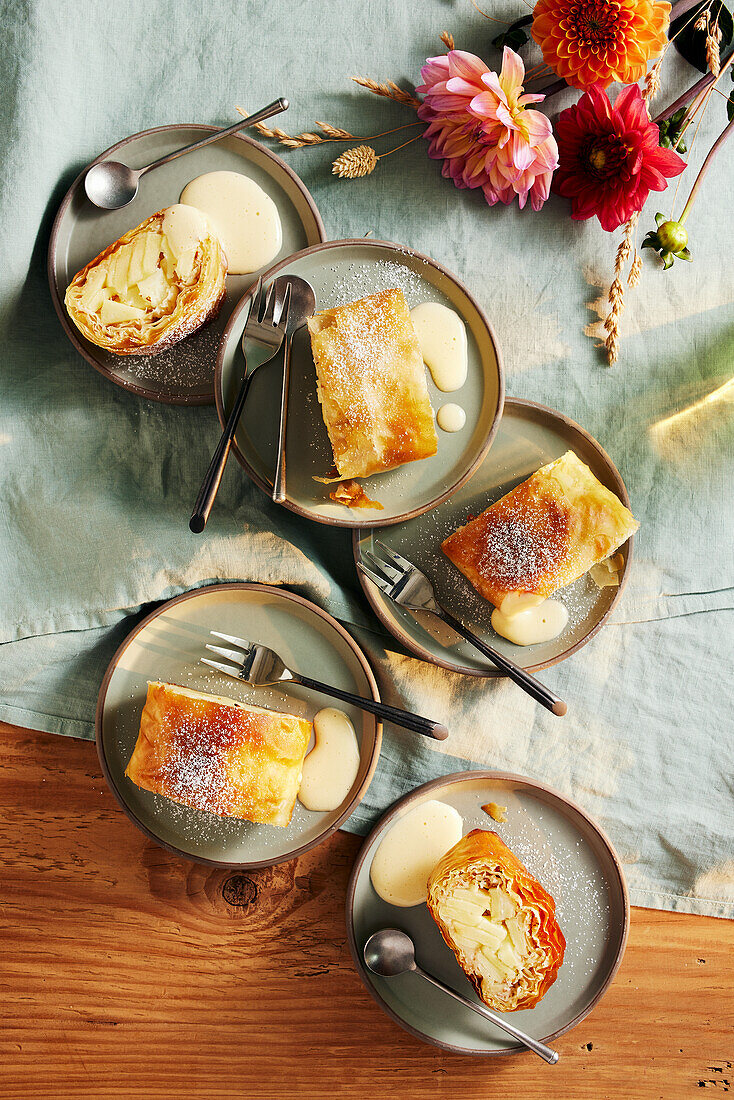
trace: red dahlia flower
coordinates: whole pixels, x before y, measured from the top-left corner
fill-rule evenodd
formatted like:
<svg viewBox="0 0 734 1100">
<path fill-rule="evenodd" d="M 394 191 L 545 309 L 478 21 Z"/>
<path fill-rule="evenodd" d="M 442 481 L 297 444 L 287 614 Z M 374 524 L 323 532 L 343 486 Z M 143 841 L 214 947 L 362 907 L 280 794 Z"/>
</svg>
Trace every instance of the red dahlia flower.
<svg viewBox="0 0 734 1100">
<path fill-rule="evenodd" d="M 612 105 L 605 91 L 597 84 L 588 90 L 575 105 L 561 113 L 555 126 L 559 151 L 559 166 L 553 179 L 553 191 L 572 200 L 572 217 L 579 221 L 597 215 L 604 230 L 610 231 L 627 222 L 632 214 L 641 210 L 651 190 L 662 191 L 667 187 L 667 179 L 681 173 L 687 164 L 675 151 L 659 147 L 659 129 L 650 119 L 638 85 L 625 87 Z"/>
</svg>

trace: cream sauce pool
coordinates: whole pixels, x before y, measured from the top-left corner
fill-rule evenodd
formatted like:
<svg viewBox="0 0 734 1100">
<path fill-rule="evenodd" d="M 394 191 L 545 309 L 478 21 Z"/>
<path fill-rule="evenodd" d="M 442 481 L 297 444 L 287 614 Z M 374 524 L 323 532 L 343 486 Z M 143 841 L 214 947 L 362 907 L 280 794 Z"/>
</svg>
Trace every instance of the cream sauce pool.
<svg viewBox="0 0 734 1100">
<path fill-rule="evenodd" d="M 227 171 L 218 171 L 199 176 L 186 185 L 181 195 L 181 202 L 197 208 L 206 215 L 226 254 L 229 274 L 247 274 L 268 265 L 278 254 L 282 246 L 282 226 L 276 205 L 270 197 L 255 181 L 240 173 Z"/>
<path fill-rule="evenodd" d="M 340 807 L 347 797 L 358 774 L 360 763 L 360 750 L 354 728 L 348 716 L 337 708 L 329 707 L 321 710 L 313 717 L 315 745 L 305 758 L 298 798 L 307 809 L 314 811 L 331 811 Z"/>
<path fill-rule="evenodd" d="M 502 607 L 494 610 L 491 617 L 491 623 L 494 630 L 503 637 L 517 645 L 524 646 L 550 641 L 561 633 L 568 623 L 568 611 L 564 604 L 552 599 L 546 599 L 532 606 L 527 606 L 510 614 L 504 610 L 507 600 L 503 601 Z"/>
<path fill-rule="evenodd" d="M 441 857 L 462 838 L 463 819 L 456 809 L 437 800 L 428 800 L 407 813 L 394 824 L 383 838 L 375 853 L 370 870 L 371 882 L 378 895 L 389 904 L 401 907 L 410 907 L 426 901 L 428 878 Z"/>
<path fill-rule="evenodd" d="M 456 312 L 439 303 L 422 303 L 411 310 L 411 319 L 420 345 L 423 358 L 437 388 L 444 392 L 452 392 L 462 387 L 466 379 L 468 366 L 468 351 L 466 329 L 464 323 Z"/>
<path fill-rule="evenodd" d="M 445 432 L 450 433 L 459 431 L 465 426 L 466 420 L 466 413 L 462 407 L 454 403 L 447 403 L 439 408 L 436 419 L 439 428 Z"/>
</svg>

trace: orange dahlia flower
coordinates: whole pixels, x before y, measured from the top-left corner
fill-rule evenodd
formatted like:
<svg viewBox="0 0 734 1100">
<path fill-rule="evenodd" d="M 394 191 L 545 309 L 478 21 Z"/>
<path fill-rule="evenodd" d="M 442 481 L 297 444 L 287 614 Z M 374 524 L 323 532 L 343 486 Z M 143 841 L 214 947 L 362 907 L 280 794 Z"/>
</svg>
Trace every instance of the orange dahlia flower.
<svg viewBox="0 0 734 1100">
<path fill-rule="evenodd" d="M 541 48 L 546 64 L 571 86 L 585 89 L 597 83 L 605 87 L 612 82 L 635 83 L 646 74 L 648 62 L 659 55 L 666 41 L 671 5 L 667 0 L 538 0 L 534 7 L 532 36 Z"/>
</svg>

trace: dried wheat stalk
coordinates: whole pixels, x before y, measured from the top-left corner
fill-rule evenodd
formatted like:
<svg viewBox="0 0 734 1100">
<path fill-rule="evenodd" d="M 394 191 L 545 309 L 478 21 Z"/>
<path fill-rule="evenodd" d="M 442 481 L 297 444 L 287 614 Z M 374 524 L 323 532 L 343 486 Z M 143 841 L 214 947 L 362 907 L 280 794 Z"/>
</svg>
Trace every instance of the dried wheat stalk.
<svg viewBox="0 0 734 1100">
<path fill-rule="evenodd" d="M 453 35 L 446 31 L 443 31 L 440 36 L 440 39 L 449 51 L 453 51 L 455 48 L 455 41 Z"/>
<path fill-rule="evenodd" d="M 373 172 L 377 164 L 378 158 L 373 147 L 362 145 L 347 150 L 340 155 L 333 163 L 331 172 L 341 178 L 353 179 L 367 176 Z"/>
<path fill-rule="evenodd" d="M 648 105 L 658 92 L 661 84 L 661 75 L 660 75 L 663 58 L 662 54 L 646 75 L 643 98 Z"/>
<path fill-rule="evenodd" d="M 604 327 L 607 334 L 605 341 L 608 361 L 610 366 L 617 362 L 619 350 L 619 330 L 621 317 L 624 309 L 624 286 L 622 282 L 622 272 L 624 265 L 630 254 L 632 237 L 639 218 L 639 212 L 632 215 L 626 225 L 624 236 L 617 250 L 615 265 L 614 278 L 609 291 L 608 298 L 610 305 L 610 310 L 604 322 Z"/>
<path fill-rule="evenodd" d="M 316 121 L 315 125 L 323 131 L 323 136 L 315 133 L 306 132 L 295 135 L 290 135 L 278 128 L 270 128 L 261 123 L 255 124 L 254 128 L 265 137 L 276 140 L 281 144 L 293 149 L 333 141 L 369 141 L 422 124 L 418 121 L 394 128 L 372 135 L 355 135 L 345 129 L 336 127 L 326 122 Z M 235 109 L 246 118 L 248 112 L 239 106 Z"/>
<path fill-rule="evenodd" d="M 360 86 L 365 88 L 374 94 L 391 99 L 406 106 L 410 106 L 416 109 L 421 106 L 421 101 L 416 97 L 400 88 L 394 81 L 388 81 L 381 84 L 367 78 L 359 77 L 356 76 L 351 79 Z"/>
<path fill-rule="evenodd" d="M 639 283 L 642 271 L 642 257 L 637 252 L 631 266 L 627 281 L 629 287 L 632 288 L 636 287 Z"/>
<path fill-rule="evenodd" d="M 721 32 L 716 24 L 713 28 L 709 28 L 705 45 L 706 59 L 708 67 L 714 77 L 718 77 L 721 71 L 720 50 L 720 46 Z"/>
</svg>

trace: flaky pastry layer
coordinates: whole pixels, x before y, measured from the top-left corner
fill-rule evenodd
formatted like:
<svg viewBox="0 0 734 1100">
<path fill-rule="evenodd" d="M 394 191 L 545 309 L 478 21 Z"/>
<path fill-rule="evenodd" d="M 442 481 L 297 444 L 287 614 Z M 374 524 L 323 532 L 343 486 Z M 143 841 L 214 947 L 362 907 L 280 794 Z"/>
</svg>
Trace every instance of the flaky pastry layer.
<svg viewBox="0 0 734 1100">
<path fill-rule="evenodd" d="M 528 479 L 445 540 L 441 548 L 483 597 L 499 607 L 510 592 L 544 598 L 583 575 L 591 566 L 609 556 L 636 531 L 639 526 L 632 514 L 571 450 L 557 460 L 539 469 Z"/>
<path fill-rule="evenodd" d="M 430 876 L 428 884 L 428 908 L 443 937 L 482 1001 L 497 1011 L 508 1012 L 535 1007 L 556 979 L 565 951 L 565 939 L 556 919 L 554 900 L 495 832 L 476 829 L 465 836 L 442 858 Z"/>
<path fill-rule="evenodd" d="M 149 682 L 136 746 L 124 774 L 137 786 L 193 808 L 221 816 L 242 818 L 255 822 L 281 826 L 289 825 L 301 779 L 302 768 L 312 729 L 311 723 L 295 716 L 254 707 L 168 683 Z"/>
<path fill-rule="evenodd" d="M 183 255 L 175 253 L 164 231 L 166 210 L 161 210 L 111 244 L 76 274 L 66 292 L 65 303 L 68 315 L 84 337 L 97 346 L 119 355 L 157 355 L 192 334 L 216 316 L 224 299 L 227 262 L 219 240 L 202 217 L 202 224 L 206 226 L 199 241 Z"/>
<path fill-rule="evenodd" d="M 355 302 L 317 313 L 308 322 L 317 377 L 318 394 L 338 473 L 344 479 L 364 477 L 433 455 L 437 450 L 437 439 L 422 356 L 402 290 L 394 289 L 374 294 Z"/>
</svg>

